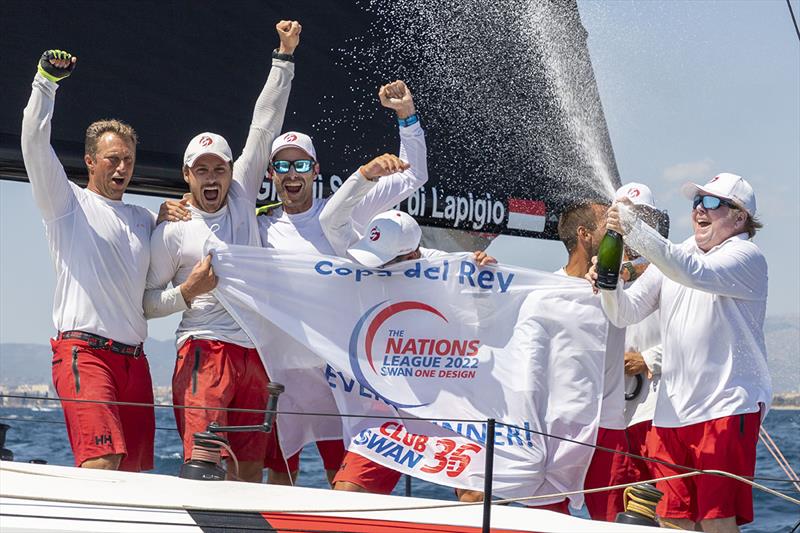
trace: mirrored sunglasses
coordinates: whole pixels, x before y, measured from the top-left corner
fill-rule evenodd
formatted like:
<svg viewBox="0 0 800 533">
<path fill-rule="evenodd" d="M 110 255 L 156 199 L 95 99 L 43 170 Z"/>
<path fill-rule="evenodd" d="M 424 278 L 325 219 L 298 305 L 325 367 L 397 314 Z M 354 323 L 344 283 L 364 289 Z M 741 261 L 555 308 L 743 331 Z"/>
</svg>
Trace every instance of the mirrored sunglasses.
<svg viewBox="0 0 800 533">
<path fill-rule="evenodd" d="M 730 201 L 713 196 L 707 195 L 696 195 L 693 200 L 693 209 L 695 209 L 702 203 L 703 207 L 708 210 L 713 210 L 717 209 L 722 205 L 726 206 L 732 209 L 738 209 L 738 206 L 731 202 Z"/>
<path fill-rule="evenodd" d="M 291 168 L 294 167 L 295 171 L 299 173 L 305 173 L 312 170 L 315 162 L 310 159 L 303 159 L 294 161 L 282 160 L 276 160 L 271 163 L 271 165 L 274 171 L 279 174 L 283 174 L 288 173 Z"/>
</svg>

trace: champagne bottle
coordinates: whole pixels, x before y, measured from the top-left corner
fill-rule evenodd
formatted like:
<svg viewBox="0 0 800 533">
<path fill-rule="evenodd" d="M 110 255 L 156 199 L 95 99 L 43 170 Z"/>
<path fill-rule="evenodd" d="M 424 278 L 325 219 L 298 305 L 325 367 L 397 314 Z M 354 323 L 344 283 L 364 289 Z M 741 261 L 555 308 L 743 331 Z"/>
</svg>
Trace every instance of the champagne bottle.
<svg viewBox="0 0 800 533">
<path fill-rule="evenodd" d="M 598 249 L 596 269 L 597 273 L 597 279 L 596 286 L 602 289 L 611 290 L 616 290 L 623 253 L 623 239 L 620 234 L 612 230 L 608 230 L 601 242 Z"/>
</svg>

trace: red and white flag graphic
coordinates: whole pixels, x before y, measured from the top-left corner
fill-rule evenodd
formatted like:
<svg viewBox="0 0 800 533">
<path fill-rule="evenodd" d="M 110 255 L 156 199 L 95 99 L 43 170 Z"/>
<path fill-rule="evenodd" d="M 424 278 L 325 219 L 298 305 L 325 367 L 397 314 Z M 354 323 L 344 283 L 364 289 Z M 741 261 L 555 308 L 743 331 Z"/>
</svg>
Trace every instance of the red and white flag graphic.
<svg viewBox="0 0 800 533">
<path fill-rule="evenodd" d="M 543 231 L 545 227 L 546 217 L 546 207 L 544 202 L 536 200 L 509 198 L 508 203 L 509 216 L 507 226 L 508 228 L 539 232 Z"/>
</svg>

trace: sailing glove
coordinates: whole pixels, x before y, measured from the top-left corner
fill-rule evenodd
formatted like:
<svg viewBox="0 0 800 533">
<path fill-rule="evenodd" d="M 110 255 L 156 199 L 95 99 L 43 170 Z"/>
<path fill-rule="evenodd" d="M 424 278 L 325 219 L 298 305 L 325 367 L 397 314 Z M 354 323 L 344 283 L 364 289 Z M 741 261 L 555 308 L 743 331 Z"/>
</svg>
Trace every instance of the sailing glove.
<svg viewBox="0 0 800 533">
<path fill-rule="evenodd" d="M 38 64 L 38 72 L 47 79 L 56 83 L 70 75 L 74 69 L 75 63 L 72 59 L 72 55 L 65 51 L 52 49 L 45 51 L 42 55 Z M 65 60 L 69 61 L 68 66 L 63 68 L 53 65 L 50 61 L 54 59 L 59 60 Z"/>
</svg>

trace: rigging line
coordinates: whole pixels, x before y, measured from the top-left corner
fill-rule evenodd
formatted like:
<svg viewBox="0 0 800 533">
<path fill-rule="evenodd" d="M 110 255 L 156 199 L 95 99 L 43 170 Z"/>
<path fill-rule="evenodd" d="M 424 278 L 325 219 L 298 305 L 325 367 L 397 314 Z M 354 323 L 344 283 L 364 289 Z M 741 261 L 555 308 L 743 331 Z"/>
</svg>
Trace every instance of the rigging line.
<svg viewBox="0 0 800 533">
<path fill-rule="evenodd" d="M 292 411 L 223 407 L 178 405 L 174 404 L 161 404 L 137 402 L 126 402 L 120 401 L 67 398 L 31 396 L 0 394 L 0 398 L 53 401 L 83 403 L 92 403 L 100 405 L 109 405 L 135 407 L 143 407 L 166 408 L 190 410 L 209 410 L 227 412 L 254 413 L 273 413 L 283 415 L 332 417 L 398 420 L 407 420 L 476 423 L 486 423 L 486 419 L 476 419 L 433 417 L 404 416 L 398 415 L 394 416 L 382 415 L 331 413 L 315 413 Z"/>
<path fill-rule="evenodd" d="M 271 413 L 289 415 L 312 416 L 331 416 L 343 418 L 356 418 L 423 421 L 434 422 L 438 421 L 447 422 L 461 422 L 481 424 L 487 424 L 487 419 L 463 419 L 404 416 L 376 416 L 360 414 L 312 413 L 258 409 L 233 408 L 198 406 L 183 406 L 171 404 L 162 404 L 81 399 L 67 399 L 11 395 L 0 395 L 0 398 L 19 398 L 86 403 L 94 403 L 100 405 L 116 405 L 146 407 L 165 407 L 184 409 L 201 409 L 225 411 L 260 413 Z M 641 460 L 688 471 L 698 470 L 689 467 L 605 447 L 594 444 L 589 444 L 565 437 L 550 434 L 504 422 L 498 420 L 496 424 L 518 429 L 527 433 L 531 433 L 601 450 L 610 453 L 614 453 Z M 785 483 L 792 483 L 792 481 L 782 478 L 775 478 L 763 476 L 752 476 L 747 479 Z"/>
<path fill-rule="evenodd" d="M 661 460 L 643 456 L 594 444 L 590 444 L 565 437 L 552 435 L 529 428 L 520 427 L 515 425 L 497 421 L 497 425 L 501 425 L 514 428 L 522 431 L 556 439 L 607 452 L 614 453 L 637 459 L 691 472 L 705 473 L 709 473 L 710 471 L 698 469 Z M 784 483 L 793 483 L 792 481 L 782 478 L 775 478 L 763 476 L 742 476 L 746 479 L 751 480 L 770 481 Z"/>
<path fill-rule="evenodd" d="M 787 5 L 789 9 L 790 15 L 799 40 L 800 40 L 800 28 L 798 28 L 798 24 L 796 19 L 794 13 L 790 0 L 786 0 Z"/>
<path fill-rule="evenodd" d="M 592 489 L 585 489 L 544 495 L 493 500 L 491 505 L 500 505 L 508 503 L 516 503 L 548 498 L 562 498 L 570 495 L 592 493 L 622 489 L 644 483 L 652 483 L 690 477 L 708 473 L 713 473 L 739 480 L 758 489 L 800 506 L 800 500 L 784 495 L 764 486 L 728 472 L 716 470 L 709 470 L 700 472 L 688 472 L 644 481 L 640 481 Z M 379 508 L 308 509 L 289 510 L 285 509 L 275 510 L 253 508 L 249 509 L 238 509 L 232 512 L 270 513 L 287 514 L 309 514 L 406 511 L 450 508 L 472 506 L 482 506 L 484 502 L 454 502 L 441 504 Z M 142 504 L 129 502 L 117 503 L 59 497 L 55 498 L 27 495 L 15 495 L 0 493 L 0 497 L 5 497 L 26 500 L 118 507 L 143 508 L 151 509 L 168 510 L 207 511 L 211 509 L 195 507 L 187 505 Z M 28 471 L 10 468 L 6 465 L 0 465 L 0 469 L 23 474 L 32 474 Z"/>
<path fill-rule="evenodd" d="M 52 424 L 65 426 L 67 424 L 62 420 L 48 420 L 44 419 L 24 418 L 0 417 L 0 420 L 10 421 L 15 422 L 19 421 L 24 422 L 30 422 Z M 166 427 L 156 426 L 155 430 L 174 431 L 178 431 L 176 427 Z"/>
<path fill-rule="evenodd" d="M 759 436 L 767 449 L 772 455 L 786 474 L 789 479 L 795 481 L 794 485 L 800 492 L 800 479 L 791 466 L 789 462 L 785 457 L 776 443 L 763 426 L 760 428 L 760 432 Z"/>
</svg>

